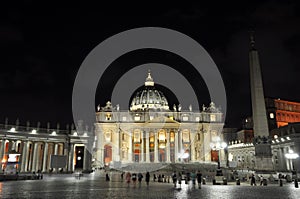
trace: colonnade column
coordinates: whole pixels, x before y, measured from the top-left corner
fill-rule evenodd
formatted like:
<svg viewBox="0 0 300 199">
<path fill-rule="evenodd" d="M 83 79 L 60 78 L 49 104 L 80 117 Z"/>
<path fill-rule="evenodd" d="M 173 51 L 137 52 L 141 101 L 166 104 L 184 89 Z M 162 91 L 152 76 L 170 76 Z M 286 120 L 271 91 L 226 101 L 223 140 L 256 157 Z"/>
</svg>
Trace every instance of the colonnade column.
<svg viewBox="0 0 300 199">
<path fill-rule="evenodd" d="M 87 146 L 84 147 L 84 151 L 83 166 L 83 171 L 85 171 L 89 169 L 89 165 L 88 161 L 89 157 L 89 151 L 87 150 Z"/>
<path fill-rule="evenodd" d="M 55 143 L 54 146 L 54 155 L 57 155 L 58 153 L 58 143 Z M 53 172 L 56 171 L 57 168 L 53 168 Z"/>
<path fill-rule="evenodd" d="M 68 170 L 69 172 L 73 172 L 73 162 L 74 148 L 74 144 L 72 144 L 74 143 L 70 144 L 70 147 L 68 157 L 69 155 L 68 164 Z"/>
<path fill-rule="evenodd" d="M 21 163 L 21 168 L 20 172 L 26 172 L 27 170 L 27 164 L 28 148 L 28 143 L 29 142 L 25 141 L 24 140 L 22 150 L 22 154 L 21 158 L 22 156 Z"/>
<path fill-rule="evenodd" d="M 166 138 L 167 142 L 166 149 L 167 149 L 166 153 L 167 157 L 166 161 L 169 163 L 170 163 L 170 132 L 167 132 L 167 140 Z"/>
<path fill-rule="evenodd" d="M 145 135 L 146 139 L 146 162 L 149 163 L 150 161 L 150 157 L 149 142 L 149 135 L 150 137 L 149 132 L 146 132 L 146 137 Z"/>
<path fill-rule="evenodd" d="M 33 154 L 33 158 L 32 162 L 31 169 L 32 172 L 36 171 L 37 159 L 38 142 L 35 142 L 34 145 Z"/>
<path fill-rule="evenodd" d="M 3 139 L 2 140 L 0 148 L 0 159 L 1 169 L 2 167 L 2 160 L 4 156 L 5 148 L 5 144 L 6 142 L 5 141 L 7 140 Z"/>
<path fill-rule="evenodd" d="M 47 172 L 47 168 L 48 170 L 47 166 L 47 162 L 48 158 L 47 159 L 48 155 L 47 157 L 48 153 L 48 143 L 46 142 L 44 143 L 44 147 L 43 162 L 43 167 L 42 172 Z"/>
</svg>

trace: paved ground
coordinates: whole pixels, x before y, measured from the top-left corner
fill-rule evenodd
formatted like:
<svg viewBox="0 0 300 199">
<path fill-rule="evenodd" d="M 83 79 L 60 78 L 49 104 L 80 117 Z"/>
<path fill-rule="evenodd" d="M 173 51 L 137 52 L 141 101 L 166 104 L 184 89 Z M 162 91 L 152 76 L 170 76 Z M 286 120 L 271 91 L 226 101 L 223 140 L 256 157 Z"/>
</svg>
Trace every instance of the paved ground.
<svg viewBox="0 0 300 199">
<path fill-rule="evenodd" d="M 0 198 L 70 198 L 74 199 L 81 198 L 87 199 L 92 198 L 166 198 L 229 198 L 233 199 L 238 198 L 281 198 L 300 198 L 300 188 L 296 189 L 293 184 L 286 184 L 282 187 L 280 187 L 276 184 L 265 186 L 250 187 L 248 183 L 242 183 L 241 186 L 237 186 L 232 183 L 228 185 L 212 185 L 209 183 L 206 185 L 202 185 L 202 189 L 193 188 L 189 185 L 182 184 L 182 190 L 175 189 L 171 183 L 163 183 L 151 182 L 149 187 L 147 188 L 144 181 L 140 188 L 138 184 L 134 187 L 131 183 L 129 189 L 126 183 L 120 181 L 119 177 L 112 178 L 111 182 L 106 182 L 104 178 L 97 175 L 90 174 L 84 176 L 79 179 L 75 179 L 74 175 L 57 175 L 47 176 L 45 175 L 43 180 L 12 181 L 0 182 Z"/>
</svg>

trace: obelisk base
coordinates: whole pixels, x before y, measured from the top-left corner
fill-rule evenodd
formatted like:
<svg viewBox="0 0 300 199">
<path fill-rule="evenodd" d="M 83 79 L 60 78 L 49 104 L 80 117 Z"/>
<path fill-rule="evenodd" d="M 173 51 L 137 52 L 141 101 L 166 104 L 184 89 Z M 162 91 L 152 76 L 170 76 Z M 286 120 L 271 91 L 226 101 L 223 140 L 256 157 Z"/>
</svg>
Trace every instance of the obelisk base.
<svg viewBox="0 0 300 199">
<path fill-rule="evenodd" d="M 255 156 L 255 170 L 258 171 L 273 171 L 274 169 L 272 161 L 272 156 Z"/>
</svg>

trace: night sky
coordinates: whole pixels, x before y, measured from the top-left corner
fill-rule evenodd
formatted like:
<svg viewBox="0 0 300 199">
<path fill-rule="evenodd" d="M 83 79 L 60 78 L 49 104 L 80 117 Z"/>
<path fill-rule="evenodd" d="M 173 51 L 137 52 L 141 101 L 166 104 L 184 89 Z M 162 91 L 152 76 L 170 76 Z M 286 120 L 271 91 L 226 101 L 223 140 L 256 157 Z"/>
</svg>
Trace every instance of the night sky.
<svg viewBox="0 0 300 199">
<path fill-rule="evenodd" d="M 162 5 L 151 2 L 135 5 L 95 5 L 70 4 L 48 5 L 39 5 L 29 0 L 21 7 L 10 6 L 1 11 L 0 30 L 0 64 L 1 68 L 0 77 L 0 123 L 4 123 L 5 117 L 9 118 L 9 123 L 14 123 L 18 117 L 23 125 L 28 119 L 34 126 L 39 120 L 44 127 L 48 121 L 52 123 L 53 128 L 58 121 L 62 127 L 68 123 L 72 123 L 72 91 L 75 78 L 80 65 L 91 50 L 105 39 L 120 32 L 133 28 L 152 26 L 168 28 L 179 31 L 193 38 L 206 49 L 217 65 L 223 78 L 227 94 L 227 117 L 225 123 L 225 127 L 240 127 L 242 119 L 251 114 L 248 54 L 249 48 L 249 30 L 255 30 L 256 46 L 259 52 L 264 81 L 265 96 L 291 100 L 300 102 L 300 89 L 299 85 L 300 69 L 300 4 L 295 1 L 243 1 L 239 4 L 220 4 L 216 3 L 206 4 L 201 3 L 180 5 L 178 4 Z M 98 92 L 102 96 L 96 96 L 95 104 L 105 105 L 110 96 L 114 84 L 123 73 L 137 65 L 150 62 L 164 63 L 178 70 L 186 64 L 178 57 L 169 53 L 152 50 L 140 50 L 123 56 L 114 62 L 99 83 Z M 205 104 L 209 103 L 206 86 L 200 82 L 197 93 Z M 187 74 L 187 78 L 195 78 Z"/>
</svg>

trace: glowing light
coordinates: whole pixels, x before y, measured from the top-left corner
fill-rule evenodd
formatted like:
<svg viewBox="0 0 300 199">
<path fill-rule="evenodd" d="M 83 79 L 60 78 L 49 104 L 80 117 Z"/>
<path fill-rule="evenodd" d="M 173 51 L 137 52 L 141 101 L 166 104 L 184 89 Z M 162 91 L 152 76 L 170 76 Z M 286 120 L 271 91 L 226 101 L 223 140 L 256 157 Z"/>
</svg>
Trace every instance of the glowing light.
<svg viewBox="0 0 300 199">
<path fill-rule="evenodd" d="M 8 162 L 16 162 L 17 160 L 17 156 L 20 154 L 9 154 Z"/>
<path fill-rule="evenodd" d="M 279 137 L 276 135 L 274 135 L 274 139 L 277 139 Z"/>
<path fill-rule="evenodd" d="M 15 132 L 16 130 L 14 127 L 10 129 L 10 132 Z"/>
<path fill-rule="evenodd" d="M 300 156 L 296 153 L 294 153 L 294 151 L 290 149 L 289 152 L 290 153 L 285 154 L 285 157 L 288 159 L 296 159 Z"/>
<path fill-rule="evenodd" d="M 222 148 L 226 148 L 227 147 L 227 143 L 223 142 L 222 142 L 221 146 Z"/>
<path fill-rule="evenodd" d="M 33 129 L 31 133 L 34 134 L 38 133 L 37 132 L 37 130 Z"/>
<path fill-rule="evenodd" d="M 75 131 L 73 134 L 73 136 L 78 136 L 77 132 Z"/>
<path fill-rule="evenodd" d="M 287 140 L 290 140 L 290 137 L 286 137 Z"/>
<path fill-rule="evenodd" d="M 56 131 L 54 131 L 53 130 L 52 135 L 56 135 Z"/>
</svg>

